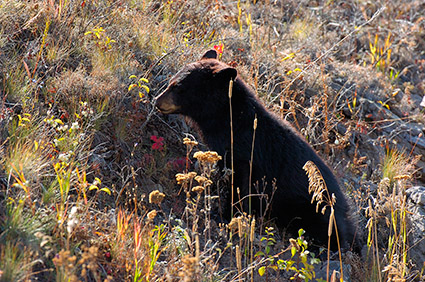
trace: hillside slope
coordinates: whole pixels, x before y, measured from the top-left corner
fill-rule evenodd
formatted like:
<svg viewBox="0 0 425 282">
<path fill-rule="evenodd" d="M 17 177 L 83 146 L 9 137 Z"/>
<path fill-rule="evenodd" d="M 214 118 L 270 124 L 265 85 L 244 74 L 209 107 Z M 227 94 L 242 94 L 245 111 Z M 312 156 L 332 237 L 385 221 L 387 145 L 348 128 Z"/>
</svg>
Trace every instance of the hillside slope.
<svg viewBox="0 0 425 282">
<path fill-rule="evenodd" d="M 185 64 L 197 60 L 207 49 L 216 48 L 223 61 L 235 67 L 270 110 L 293 124 L 333 169 L 350 201 L 360 237 L 364 243 L 362 259 L 348 252 L 342 254 L 343 269 L 336 253 L 331 257 L 331 269 L 343 270 L 345 281 L 421 281 L 425 251 L 423 206 L 425 175 L 425 4 L 421 1 L 257 1 L 184 0 L 174 1 L 126 0 L 97 1 L 8 0 L 0 3 L 0 281 L 179 281 L 261 281 L 294 279 L 301 282 L 326 277 L 327 257 L 322 254 L 318 263 L 305 252 L 304 240 L 291 241 L 267 219 L 241 215 L 228 224 L 220 224 L 221 198 L 214 197 L 225 189 L 228 175 L 213 169 L 214 158 L 196 162 L 194 152 L 207 150 L 197 132 L 180 116 L 163 116 L 153 107 L 154 99 L 166 86 L 170 77 Z M 195 178 L 195 172 L 211 181 Z M 291 245 L 296 255 L 291 256 Z"/>
</svg>

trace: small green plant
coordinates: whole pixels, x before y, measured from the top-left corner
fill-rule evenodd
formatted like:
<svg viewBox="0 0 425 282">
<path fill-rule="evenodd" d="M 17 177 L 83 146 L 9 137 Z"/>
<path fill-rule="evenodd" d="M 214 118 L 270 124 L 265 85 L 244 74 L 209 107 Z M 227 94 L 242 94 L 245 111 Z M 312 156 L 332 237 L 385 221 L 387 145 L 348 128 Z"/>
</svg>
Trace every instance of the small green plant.
<svg viewBox="0 0 425 282">
<path fill-rule="evenodd" d="M 392 149 L 388 149 L 382 162 L 383 162 L 382 173 L 382 179 L 388 178 L 389 182 L 389 188 L 392 188 L 395 182 L 395 177 L 407 173 L 406 164 L 407 157 L 405 153 L 404 152 L 400 152 L 397 150 Z"/>
<path fill-rule="evenodd" d="M 54 165 L 54 169 L 59 190 L 59 197 L 60 195 L 59 203 L 56 204 L 57 218 L 58 222 L 63 223 L 63 220 L 69 203 L 67 200 L 71 185 L 71 174 L 73 170 L 72 165 L 64 162 L 58 162 Z"/>
<path fill-rule="evenodd" d="M 307 250 L 308 244 L 302 235 L 306 232 L 302 229 L 299 230 L 297 239 L 290 239 L 291 247 L 276 255 L 270 255 L 271 248 L 275 243 L 273 228 L 265 228 L 266 236 L 261 239 L 261 241 L 265 241 L 266 245 L 264 251 L 260 251 L 254 256 L 266 258 L 265 259 L 267 266 L 261 266 L 258 271 L 261 276 L 267 275 L 267 269 L 271 269 L 276 271 L 283 270 L 292 273 L 291 280 L 300 281 L 312 281 L 315 277 L 314 264 L 318 264 L 320 260 Z M 287 260 L 282 259 L 278 259 L 279 255 L 289 250 L 291 251 L 291 258 Z M 321 279 L 317 279 L 314 281 L 326 281 Z"/>
<path fill-rule="evenodd" d="M 370 63 L 383 73 L 388 75 L 388 77 L 391 81 L 395 81 L 398 77 L 401 71 L 397 71 L 391 66 L 392 62 L 391 60 L 392 48 L 391 32 L 389 32 L 383 45 L 379 43 L 379 38 L 378 34 L 376 34 L 372 43 L 371 34 L 368 34 L 369 38 L 369 49 Z"/>
<path fill-rule="evenodd" d="M 276 240 L 274 239 L 274 235 L 273 228 L 271 227 L 266 227 L 265 230 L 266 236 L 261 238 L 261 242 L 265 242 L 265 246 L 264 251 L 260 251 L 255 254 L 255 257 L 265 257 L 269 265 L 260 267 L 258 271 L 260 275 L 261 276 L 262 276 L 266 273 L 266 269 L 270 269 L 277 270 L 279 269 L 275 263 L 275 258 L 274 256 L 270 254 L 271 247 L 276 244 Z"/>
<path fill-rule="evenodd" d="M 149 247 L 149 253 L 150 259 L 149 272 L 147 275 L 146 279 L 148 280 L 150 275 L 153 271 L 156 263 L 158 261 L 159 257 L 161 254 L 166 248 L 166 246 L 163 246 L 164 242 L 165 239 L 168 233 L 165 231 L 165 227 L 162 223 L 160 226 L 156 226 L 151 230 L 148 243 Z"/>
</svg>

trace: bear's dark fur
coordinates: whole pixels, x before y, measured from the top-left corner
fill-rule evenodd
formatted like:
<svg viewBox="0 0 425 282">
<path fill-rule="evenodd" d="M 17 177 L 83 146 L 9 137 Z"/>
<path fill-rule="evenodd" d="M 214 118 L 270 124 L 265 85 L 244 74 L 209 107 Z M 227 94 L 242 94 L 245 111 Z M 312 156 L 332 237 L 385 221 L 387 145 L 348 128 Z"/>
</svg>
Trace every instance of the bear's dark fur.
<svg viewBox="0 0 425 282">
<path fill-rule="evenodd" d="M 172 78 L 167 89 L 157 97 L 156 105 L 163 114 L 177 113 L 188 117 L 196 123 L 204 140 L 211 150 L 218 152 L 226 161 L 226 166 L 230 168 L 231 128 L 228 90 L 230 79 L 234 80 L 232 99 L 231 97 L 233 120 L 234 152 L 234 188 L 239 187 L 243 198 L 248 194 L 251 152 L 253 137 L 253 121 L 256 116 L 258 123 L 256 131 L 252 170 L 252 183 L 259 183 L 260 188 L 266 180 L 266 194 L 271 194 L 273 183 L 277 189 L 274 194 L 270 213 L 280 227 L 286 228 L 295 236 L 299 228 L 306 230 L 307 235 L 323 246 L 327 245 L 330 210 L 329 206 L 324 214 L 316 212 L 316 203 L 311 203 L 312 196 L 308 191 L 309 182 L 303 166 L 309 159 L 318 167 L 326 183 L 328 191 L 336 196 L 335 213 L 340 243 L 344 247 L 351 247 L 354 240 L 354 227 L 347 217 L 348 205 L 335 177 L 329 168 L 304 139 L 289 123 L 280 119 L 268 111 L 258 99 L 255 94 L 237 74 L 235 69 L 217 60 L 217 53 L 211 49 L 198 61 L 187 65 Z M 253 207 L 258 212 L 260 208 L 260 201 L 254 196 Z M 334 234 L 331 245 L 332 250 L 338 249 Z M 246 200 L 243 211 L 247 212 Z M 254 195 L 256 190 L 252 188 Z"/>
</svg>

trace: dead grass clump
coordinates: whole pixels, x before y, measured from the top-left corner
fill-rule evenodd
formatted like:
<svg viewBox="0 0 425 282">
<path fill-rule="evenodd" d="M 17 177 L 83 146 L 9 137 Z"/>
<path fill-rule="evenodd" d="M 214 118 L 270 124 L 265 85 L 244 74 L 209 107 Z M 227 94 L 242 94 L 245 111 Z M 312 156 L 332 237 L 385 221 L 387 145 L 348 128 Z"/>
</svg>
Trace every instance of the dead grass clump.
<svg viewBox="0 0 425 282">
<path fill-rule="evenodd" d="M 96 110 L 96 114 L 108 114 L 107 108 L 114 106 L 108 104 L 116 99 L 121 90 L 117 78 L 111 74 L 108 75 L 104 74 L 100 77 L 89 75 L 83 66 L 73 71 L 69 70 L 62 73 L 57 77 L 53 79 L 52 83 L 54 91 L 53 98 L 56 103 L 62 105 L 62 111 L 66 111 L 67 114 L 74 113 L 79 113 L 80 102 L 88 102 L 90 107 Z"/>
<path fill-rule="evenodd" d="M 368 259 L 372 261 L 372 265 L 370 270 L 370 275 L 376 279 L 400 279 L 404 280 L 412 274 L 409 267 L 408 252 L 409 247 L 408 214 L 405 191 L 411 184 L 412 176 L 415 170 L 413 165 L 418 161 L 417 157 L 408 156 L 404 153 L 394 149 L 388 151 L 382 162 L 382 179 L 379 184 L 376 198 L 373 196 L 373 202 L 369 199 L 368 205 L 366 211 L 368 234 L 367 240 L 368 252 Z"/>
</svg>

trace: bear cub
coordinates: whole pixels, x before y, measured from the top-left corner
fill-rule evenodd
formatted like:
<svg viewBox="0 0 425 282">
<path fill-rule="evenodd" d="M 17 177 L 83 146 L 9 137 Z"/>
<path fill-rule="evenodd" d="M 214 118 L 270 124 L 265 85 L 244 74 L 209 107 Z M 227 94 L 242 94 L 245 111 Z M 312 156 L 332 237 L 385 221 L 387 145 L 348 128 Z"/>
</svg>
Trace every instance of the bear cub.
<svg viewBox="0 0 425 282">
<path fill-rule="evenodd" d="M 287 122 L 280 119 L 265 108 L 252 89 L 244 82 L 235 69 L 217 59 L 217 51 L 209 50 L 199 61 L 186 65 L 171 80 L 167 89 L 156 98 L 156 106 L 163 114 L 181 114 L 194 121 L 204 141 L 211 150 L 218 152 L 225 160 L 221 165 L 231 168 L 231 135 L 229 97 L 229 81 L 234 80 L 231 100 L 234 147 L 233 152 L 234 174 L 234 188 L 240 188 L 240 197 L 243 201 L 243 211 L 248 212 L 247 198 L 251 174 L 252 194 L 257 194 L 264 191 L 270 198 L 273 193 L 270 214 L 275 219 L 278 226 L 284 228 L 295 236 L 300 228 L 306 229 L 306 235 L 313 239 L 314 243 L 327 247 L 330 207 L 326 208 L 325 214 L 316 211 L 316 202 L 311 203 L 312 196 L 308 191 L 309 181 L 303 166 L 308 161 L 312 161 L 319 169 L 326 183 L 329 193 L 335 195 L 334 215 L 336 220 L 340 243 L 343 248 L 357 247 L 353 225 L 348 218 L 348 205 L 335 177 L 330 169 L 298 132 Z M 258 215 L 265 210 L 264 197 L 252 196 L 252 206 Z M 253 153 L 252 174 L 250 170 L 250 166 L 253 135 L 253 123 L 256 116 L 257 124 Z M 331 250 L 338 250 L 334 227 L 331 242 Z"/>
</svg>

